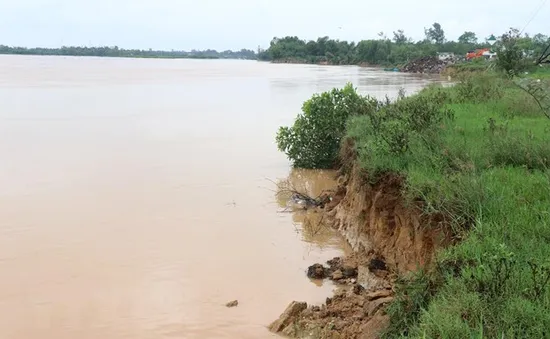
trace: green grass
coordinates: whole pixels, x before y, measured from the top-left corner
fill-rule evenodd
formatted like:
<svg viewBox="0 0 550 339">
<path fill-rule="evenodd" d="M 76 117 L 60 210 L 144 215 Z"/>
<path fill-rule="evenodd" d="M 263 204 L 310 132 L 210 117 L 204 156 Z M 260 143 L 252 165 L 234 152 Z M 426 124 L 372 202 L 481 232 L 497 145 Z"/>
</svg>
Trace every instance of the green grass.
<svg viewBox="0 0 550 339">
<path fill-rule="evenodd" d="M 491 68 L 493 64 L 491 61 L 488 61 L 483 58 L 479 58 L 471 61 L 466 61 L 457 63 L 453 65 L 448 66 L 449 70 L 455 71 L 452 73 L 473 72 L 484 72 Z"/>
<path fill-rule="evenodd" d="M 543 79 L 550 79 L 550 65 L 543 65 L 545 66 L 540 66 L 533 70 L 528 76 L 532 78 Z"/>
<path fill-rule="evenodd" d="M 386 107 L 374 115 L 356 117 L 348 122 L 348 137 L 355 139 L 359 164 L 371 173 L 374 181 L 381 173 L 396 172 L 406 177 L 405 196 L 426 201 L 426 213 L 444 213 L 450 217 L 454 234 L 461 242 L 439 253 L 436 268 L 428 273 L 417 272 L 412 277 L 402 277 L 403 283 L 398 285 L 398 297 L 388 310 L 391 321 L 386 337 L 443 338 L 550 338 L 550 156 L 550 122 L 530 96 L 513 85 L 510 81 L 488 74 L 482 74 L 447 89 L 431 87 L 414 96 Z"/>
</svg>

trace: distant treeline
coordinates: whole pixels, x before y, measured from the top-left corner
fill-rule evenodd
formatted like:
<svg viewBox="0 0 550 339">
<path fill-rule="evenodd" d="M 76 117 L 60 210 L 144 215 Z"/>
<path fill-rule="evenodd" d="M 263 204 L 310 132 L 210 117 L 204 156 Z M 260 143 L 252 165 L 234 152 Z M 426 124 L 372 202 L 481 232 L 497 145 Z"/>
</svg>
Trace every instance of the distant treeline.
<svg viewBox="0 0 550 339">
<path fill-rule="evenodd" d="M 47 55 L 70 56 L 86 56 L 109 57 L 123 57 L 146 58 L 185 58 L 208 59 L 249 59 L 253 60 L 257 59 L 256 51 L 244 49 L 238 51 L 232 51 L 228 50 L 220 52 L 214 50 L 210 50 L 199 51 L 195 50 L 189 51 L 162 51 L 154 50 L 122 49 L 118 47 L 75 47 L 47 48 L 36 48 L 14 47 L 0 45 L 0 54 L 33 55 Z"/>
<path fill-rule="evenodd" d="M 459 57 L 464 56 L 469 51 L 479 48 L 487 48 L 491 45 L 484 39 L 480 42 L 474 32 L 465 32 L 455 41 L 448 41 L 440 24 L 434 23 L 430 28 L 425 30 L 425 39 L 416 42 L 406 36 L 403 30 L 393 31 L 393 38 L 388 38 L 383 32 L 379 33 L 379 39 L 363 40 L 357 43 L 331 39 L 327 37 L 321 37 L 316 40 L 306 41 L 294 36 L 289 36 L 282 38 L 275 38 L 271 41 L 270 46 L 267 50 L 259 51 L 258 59 L 266 61 L 285 62 L 324 63 L 339 65 L 364 63 L 374 65 L 393 65 L 402 64 L 420 57 L 437 54 L 437 52 L 446 52 L 453 53 Z M 530 36 L 526 34 L 521 37 L 519 43 L 523 50 L 536 54 L 540 54 L 550 41 L 548 36 L 541 34 Z"/>
</svg>

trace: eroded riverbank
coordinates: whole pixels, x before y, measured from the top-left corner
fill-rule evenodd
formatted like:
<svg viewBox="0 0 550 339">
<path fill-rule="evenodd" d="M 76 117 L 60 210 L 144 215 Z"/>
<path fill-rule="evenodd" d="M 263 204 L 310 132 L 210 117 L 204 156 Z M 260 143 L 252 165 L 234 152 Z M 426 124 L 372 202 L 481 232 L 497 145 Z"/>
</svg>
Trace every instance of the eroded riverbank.
<svg viewBox="0 0 550 339">
<path fill-rule="evenodd" d="M 384 310 L 385 306 L 394 300 L 394 287 L 398 276 L 429 266 L 437 250 L 450 244 L 451 237 L 442 219 L 435 215 L 428 217 L 424 216 L 419 208 L 406 204 L 402 194 L 403 179 L 395 176 L 387 176 L 372 184 L 356 163 L 355 153 L 351 144 L 342 152 L 350 157 L 344 160 L 348 165 L 336 177 L 340 185 L 332 188 L 331 203 L 325 209 L 316 211 L 325 222 L 324 227 L 336 231 L 345 239 L 351 250 L 346 256 L 334 258 L 324 263 L 316 263 L 309 267 L 307 274 L 310 279 L 333 281 L 336 285 L 334 296 L 330 297 L 321 305 L 310 305 L 302 301 L 293 301 L 278 319 L 270 325 L 270 330 L 288 337 L 299 338 L 334 339 L 338 338 L 355 339 L 376 339 L 389 323 L 389 319 Z"/>
</svg>

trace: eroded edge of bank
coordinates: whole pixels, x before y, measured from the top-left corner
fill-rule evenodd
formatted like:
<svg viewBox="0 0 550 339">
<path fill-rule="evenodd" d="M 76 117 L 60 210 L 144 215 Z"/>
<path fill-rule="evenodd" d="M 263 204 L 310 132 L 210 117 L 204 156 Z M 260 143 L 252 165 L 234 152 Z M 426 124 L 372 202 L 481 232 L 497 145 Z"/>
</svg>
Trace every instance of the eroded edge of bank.
<svg viewBox="0 0 550 339">
<path fill-rule="evenodd" d="M 380 333 L 388 326 L 389 319 L 385 311 L 386 306 L 394 300 L 396 280 L 398 276 L 424 268 L 429 268 L 435 257 L 437 250 L 450 244 L 452 238 L 448 231 L 445 218 L 441 215 L 426 215 L 422 213 L 422 203 L 406 201 L 402 194 L 404 181 L 401 177 L 389 174 L 373 183 L 369 181 L 368 175 L 358 166 L 353 142 L 349 141 L 342 148 L 342 157 L 343 165 L 339 173 L 339 186 L 330 204 L 326 206 L 325 211 L 329 225 L 339 231 L 353 249 L 353 254 L 344 258 L 335 258 L 325 265 L 317 264 L 310 267 L 308 274 L 311 278 L 330 278 L 338 287 L 333 297 L 327 299 L 323 305 L 318 306 L 296 301 L 292 302 L 278 319 L 269 326 L 270 331 L 289 337 L 298 338 L 362 338 L 378 338 Z"/>
</svg>

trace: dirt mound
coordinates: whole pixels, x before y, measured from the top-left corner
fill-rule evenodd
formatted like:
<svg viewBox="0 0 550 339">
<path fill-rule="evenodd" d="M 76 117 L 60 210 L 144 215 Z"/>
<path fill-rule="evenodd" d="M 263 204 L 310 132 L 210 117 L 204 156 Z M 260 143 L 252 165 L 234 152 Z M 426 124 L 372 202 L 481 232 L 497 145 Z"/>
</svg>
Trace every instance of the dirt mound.
<svg viewBox="0 0 550 339">
<path fill-rule="evenodd" d="M 393 291 L 389 289 L 368 292 L 358 284 L 354 284 L 351 288 L 339 290 L 333 298 L 328 298 L 325 304 L 321 306 L 308 306 L 304 303 L 292 302 L 280 318 L 271 325 L 270 329 L 274 332 L 296 338 L 341 339 L 365 339 L 378 338 L 380 333 L 387 325 L 388 317 L 382 308 L 393 300 Z"/>
<path fill-rule="evenodd" d="M 432 56 L 426 56 L 412 61 L 405 65 L 401 70 L 402 72 L 415 73 L 423 73 L 438 74 L 442 72 L 451 61 L 444 61 L 440 60 L 436 57 Z"/>
<path fill-rule="evenodd" d="M 356 260 L 352 257 L 348 258 L 335 257 L 337 258 L 327 261 L 328 267 L 324 266 L 321 264 L 315 264 L 309 267 L 307 271 L 307 276 L 311 279 L 323 279 L 327 278 L 336 282 L 344 284 L 347 283 L 355 283 L 358 275 L 358 265 Z"/>
<path fill-rule="evenodd" d="M 384 312 L 384 306 L 393 300 L 393 292 L 387 278 L 390 273 L 386 271 L 387 267 L 381 260 L 359 255 L 355 253 L 347 257 L 337 257 L 328 261 L 326 265 L 314 264 L 308 268 L 308 277 L 315 279 L 330 279 L 339 287 L 333 298 L 328 298 L 323 306 L 308 306 L 302 302 L 292 302 L 278 320 L 273 323 L 269 327 L 271 331 L 293 338 L 317 338 L 321 339 L 344 338 L 359 338 L 363 339 L 376 338 L 380 330 L 386 326 L 388 319 Z M 374 268 L 372 272 L 368 272 L 370 267 Z M 373 276 L 365 278 L 369 273 Z M 357 279 L 362 275 L 361 282 Z"/>
</svg>

